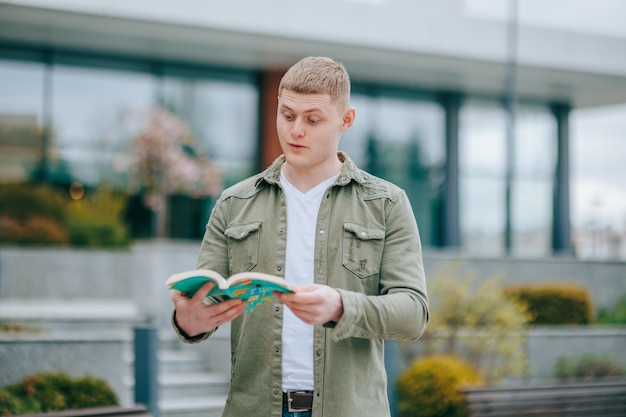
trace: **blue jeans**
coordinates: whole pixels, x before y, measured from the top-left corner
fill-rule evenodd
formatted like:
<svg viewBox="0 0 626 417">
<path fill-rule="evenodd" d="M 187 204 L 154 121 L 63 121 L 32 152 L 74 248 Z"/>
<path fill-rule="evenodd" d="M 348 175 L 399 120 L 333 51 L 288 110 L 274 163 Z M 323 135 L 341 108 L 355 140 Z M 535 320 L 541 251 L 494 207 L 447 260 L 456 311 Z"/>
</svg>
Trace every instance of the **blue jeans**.
<svg viewBox="0 0 626 417">
<path fill-rule="evenodd" d="M 283 417 L 311 417 L 312 415 L 312 411 L 291 412 L 289 412 L 287 407 L 283 407 L 282 416 Z"/>
</svg>

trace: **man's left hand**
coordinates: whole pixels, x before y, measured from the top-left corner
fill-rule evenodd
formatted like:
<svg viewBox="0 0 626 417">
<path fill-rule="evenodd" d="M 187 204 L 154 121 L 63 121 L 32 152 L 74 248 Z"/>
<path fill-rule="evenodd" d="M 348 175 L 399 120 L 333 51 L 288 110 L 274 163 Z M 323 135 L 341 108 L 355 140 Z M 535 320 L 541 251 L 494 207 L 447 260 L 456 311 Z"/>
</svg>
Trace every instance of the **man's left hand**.
<svg viewBox="0 0 626 417">
<path fill-rule="evenodd" d="M 338 322 L 343 314 L 343 305 L 340 293 L 335 289 L 326 285 L 316 284 L 312 284 L 301 287 L 299 287 L 295 293 L 275 293 L 277 300 L 288 306 L 293 313 L 304 322 L 311 325 L 322 324 L 332 321 Z"/>
</svg>

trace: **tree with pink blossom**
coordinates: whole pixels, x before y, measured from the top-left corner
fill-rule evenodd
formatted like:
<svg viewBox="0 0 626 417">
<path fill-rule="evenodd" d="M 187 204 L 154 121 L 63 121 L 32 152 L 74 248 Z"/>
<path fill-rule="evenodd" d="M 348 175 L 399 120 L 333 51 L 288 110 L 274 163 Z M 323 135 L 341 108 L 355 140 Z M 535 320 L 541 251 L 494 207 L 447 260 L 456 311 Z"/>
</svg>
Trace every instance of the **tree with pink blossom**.
<svg viewBox="0 0 626 417">
<path fill-rule="evenodd" d="M 157 236 L 164 237 L 168 218 L 168 197 L 174 194 L 183 194 L 195 198 L 217 195 L 222 190 L 222 176 L 219 169 L 197 153 L 195 138 L 191 132 L 181 120 L 165 109 L 152 109 L 147 114 L 145 126 L 132 141 L 132 148 L 126 160 L 117 167 L 128 170 L 131 190 L 142 193 L 145 205 L 157 215 Z"/>
</svg>

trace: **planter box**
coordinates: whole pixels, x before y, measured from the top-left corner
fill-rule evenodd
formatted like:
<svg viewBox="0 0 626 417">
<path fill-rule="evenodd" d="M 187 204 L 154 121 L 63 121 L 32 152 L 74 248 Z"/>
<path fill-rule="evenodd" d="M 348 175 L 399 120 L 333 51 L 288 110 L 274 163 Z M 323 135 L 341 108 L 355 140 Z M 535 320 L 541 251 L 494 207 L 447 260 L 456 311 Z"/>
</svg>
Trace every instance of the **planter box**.
<svg viewBox="0 0 626 417">
<path fill-rule="evenodd" d="M 555 364 L 560 356 L 577 356 L 588 353 L 605 354 L 626 365 L 626 326 L 543 326 L 529 329 L 524 347 L 528 360 L 528 375 L 523 379 L 534 380 L 546 380 L 554 378 Z M 402 356 L 402 367 L 406 367 L 414 360 L 427 354 L 425 342 L 419 340 L 412 342 L 402 342 L 401 348 Z"/>
<path fill-rule="evenodd" d="M 11 334 L 0 333 L 0 387 L 13 383 L 30 374 L 45 372 L 63 372 L 73 377 L 90 376 L 106 380 L 117 395 L 121 405 L 130 406 L 134 403 L 133 334 L 127 331 L 74 331 L 68 332 L 64 331 Z"/>
</svg>

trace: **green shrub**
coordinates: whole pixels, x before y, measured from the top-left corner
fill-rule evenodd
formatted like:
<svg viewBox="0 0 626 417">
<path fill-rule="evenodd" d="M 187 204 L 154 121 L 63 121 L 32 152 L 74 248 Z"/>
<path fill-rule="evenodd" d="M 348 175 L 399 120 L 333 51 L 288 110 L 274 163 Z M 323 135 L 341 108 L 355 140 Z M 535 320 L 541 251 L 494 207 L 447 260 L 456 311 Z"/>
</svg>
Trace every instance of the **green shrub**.
<svg viewBox="0 0 626 417">
<path fill-rule="evenodd" d="M 0 218 L 0 242 L 13 243 L 19 245 L 45 245 L 66 246 L 69 242 L 68 234 L 63 225 L 59 224 L 57 220 L 37 215 L 23 220 L 17 220 L 7 217 Z"/>
<path fill-rule="evenodd" d="M 54 188 L 29 184 L 0 185 L 0 242 L 21 245 L 48 245 L 65 246 L 69 244 L 78 247 L 126 247 L 131 243 L 128 230 L 123 220 L 127 199 L 125 194 L 115 193 L 107 188 L 101 188 L 87 192 L 78 201 L 73 199 Z"/>
<path fill-rule="evenodd" d="M 479 375 L 472 366 L 458 358 L 452 356 L 438 355 L 433 355 L 414 361 L 409 368 L 399 375 L 397 382 L 397 388 L 398 408 L 402 417 L 463 417 L 467 415 L 467 409 L 464 395 L 458 390 L 465 386 L 479 386 L 483 383 Z"/>
<path fill-rule="evenodd" d="M 72 246 L 93 248 L 98 247 L 128 247 L 130 240 L 127 229 L 123 225 L 109 221 L 94 219 L 73 219 L 68 222 L 68 229 Z"/>
<path fill-rule="evenodd" d="M 622 295 L 613 307 L 605 309 L 600 310 L 597 318 L 597 322 L 601 324 L 617 324 L 621 325 L 626 324 L 626 295 Z"/>
<path fill-rule="evenodd" d="M 71 378 L 66 373 L 60 373 L 37 374 L 28 376 L 19 381 L 0 390 L 0 415 L 9 415 L 34 413 L 105 406 L 120 405 L 116 395 L 104 380 L 98 379 L 88 376 L 77 378 Z"/>
<path fill-rule="evenodd" d="M 0 390 L 0 415 L 7 416 L 21 415 L 41 411 L 36 407 L 35 407 L 32 400 L 19 397 L 5 390 Z"/>
<path fill-rule="evenodd" d="M 126 247 L 131 243 L 127 227 L 122 220 L 128 197 L 124 194 L 118 194 L 107 188 L 100 188 L 92 192 L 87 193 L 82 199 L 69 202 L 67 209 L 69 217 L 67 224 L 72 246 L 96 248 L 94 247 Z"/>
<path fill-rule="evenodd" d="M 589 353 L 577 356 L 560 356 L 555 365 L 554 371 L 557 378 L 574 378 L 593 379 L 606 377 L 621 376 L 626 375 L 626 368 L 617 360 L 609 355 L 593 353 Z"/>
<path fill-rule="evenodd" d="M 66 210 L 67 198 L 62 195 L 59 191 L 53 188 L 40 185 L 26 184 L 5 184 L 0 186 L 0 214 L 18 221 L 23 221 L 35 216 L 43 217 L 51 219 L 60 224 L 64 224 L 66 217 Z"/>
<path fill-rule="evenodd" d="M 38 374 L 29 376 L 16 383 L 5 388 L 8 392 L 19 398 L 30 401 L 29 407 L 33 407 L 33 412 L 44 412 L 67 409 L 65 399 L 57 386 L 53 382 L 52 375 Z"/>
<path fill-rule="evenodd" d="M 525 285 L 511 286 L 504 289 L 505 294 L 526 304 L 532 317 L 530 324 L 535 325 L 552 325 L 575 324 L 581 325 L 591 323 L 593 319 L 593 308 L 588 290 L 573 284 L 543 284 L 541 285 Z"/>
<path fill-rule="evenodd" d="M 89 376 L 85 376 L 75 380 L 66 394 L 67 404 L 70 409 L 95 407 L 107 405 L 118 405 L 118 400 L 116 395 L 109 387 L 106 381 Z"/>
<path fill-rule="evenodd" d="M 128 196 L 123 193 L 117 193 L 106 187 L 101 187 L 94 190 L 86 192 L 83 198 L 70 201 L 67 207 L 67 213 L 70 218 L 91 219 L 95 218 L 105 222 L 120 222 L 124 215 L 128 200 Z"/>
</svg>

